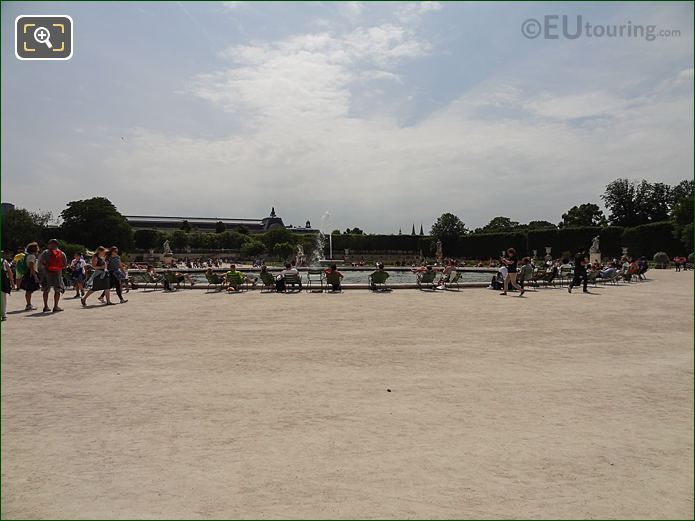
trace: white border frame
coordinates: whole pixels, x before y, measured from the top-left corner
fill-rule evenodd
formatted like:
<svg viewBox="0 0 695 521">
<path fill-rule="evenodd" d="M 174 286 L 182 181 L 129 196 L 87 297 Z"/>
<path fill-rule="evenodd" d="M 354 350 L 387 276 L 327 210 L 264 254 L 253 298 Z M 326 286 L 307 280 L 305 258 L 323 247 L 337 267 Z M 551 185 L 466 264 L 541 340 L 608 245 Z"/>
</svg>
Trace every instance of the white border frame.
<svg viewBox="0 0 695 521">
<path fill-rule="evenodd" d="M 24 61 L 62 61 L 71 59 L 74 52 L 74 22 L 71 16 L 63 14 L 43 15 L 23 14 L 25 15 L 20 15 L 15 18 L 14 26 L 15 32 L 15 55 L 17 59 Z M 25 17 L 42 18 L 59 17 L 63 17 L 70 20 L 70 26 L 71 52 L 67 57 L 57 58 L 35 58 L 21 57 L 18 52 L 18 37 L 17 26 L 19 19 L 24 18 Z"/>
</svg>

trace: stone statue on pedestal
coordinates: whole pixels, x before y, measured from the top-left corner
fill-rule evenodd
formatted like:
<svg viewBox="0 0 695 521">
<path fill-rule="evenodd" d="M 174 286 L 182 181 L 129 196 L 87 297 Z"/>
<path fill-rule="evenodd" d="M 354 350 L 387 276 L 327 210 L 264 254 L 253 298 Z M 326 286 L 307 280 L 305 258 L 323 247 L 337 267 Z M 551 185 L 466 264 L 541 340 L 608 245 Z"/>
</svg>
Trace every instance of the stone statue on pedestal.
<svg viewBox="0 0 695 521">
<path fill-rule="evenodd" d="M 598 253 L 600 252 L 599 243 L 599 236 L 597 236 L 593 238 L 593 240 L 592 245 L 590 249 L 590 253 Z"/>
<path fill-rule="evenodd" d="M 171 251 L 170 245 L 168 240 L 166 240 L 163 245 L 163 251 L 164 255 L 171 255 L 172 253 L 172 249 Z"/>
</svg>

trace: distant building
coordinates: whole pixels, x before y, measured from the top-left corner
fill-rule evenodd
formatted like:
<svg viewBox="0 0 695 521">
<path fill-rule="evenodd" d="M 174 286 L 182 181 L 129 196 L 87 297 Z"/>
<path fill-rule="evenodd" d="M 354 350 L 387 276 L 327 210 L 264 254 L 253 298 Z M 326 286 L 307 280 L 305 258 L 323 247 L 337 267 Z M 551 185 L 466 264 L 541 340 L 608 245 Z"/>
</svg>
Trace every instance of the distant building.
<svg viewBox="0 0 695 521">
<path fill-rule="evenodd" d="M 187 222 L 192 232 L 216 232 L 220 222 L 224 225 L 225 230 L 232 231 L 244 229 L 251 233 L 262 233 L 272 229 L 281 228 L 286 228 L 294 232 L 303 233 L 317 233 L 318 231 L 311 228 L 308 220 L 307 226 L 302 228 L 286 227 L 283 222 L 282 218 L 277 216 L 273 207 L 270 215 L 261 219 L 233 218 L 182 217 L 160 216 L 139 216 L 135 215 L 125 216 L 131 227 L 135 230 L 147 230 L 170 231 L 181 230 L 184 226 L 184 222 Z"/>
</svg>

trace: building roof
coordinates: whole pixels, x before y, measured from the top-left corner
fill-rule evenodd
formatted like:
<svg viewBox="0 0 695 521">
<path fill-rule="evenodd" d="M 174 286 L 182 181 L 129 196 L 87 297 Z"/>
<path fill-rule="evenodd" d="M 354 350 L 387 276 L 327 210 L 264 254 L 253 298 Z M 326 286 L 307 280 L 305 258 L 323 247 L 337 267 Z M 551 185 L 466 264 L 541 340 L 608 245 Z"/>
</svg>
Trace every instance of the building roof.
<svg viewBox="0 0 695 521">
<path fill-rule="evenodd" d="M 183 217 L 160 216 L 123 216 L 129 221 L 136 221 L 142 223 L 179 223 L 187 220 L 191 225 L 196 224 L 214 224 L 221 221 L 224 224 L 262 224 L 262 219 L 224 218 Z"/>
</svg>

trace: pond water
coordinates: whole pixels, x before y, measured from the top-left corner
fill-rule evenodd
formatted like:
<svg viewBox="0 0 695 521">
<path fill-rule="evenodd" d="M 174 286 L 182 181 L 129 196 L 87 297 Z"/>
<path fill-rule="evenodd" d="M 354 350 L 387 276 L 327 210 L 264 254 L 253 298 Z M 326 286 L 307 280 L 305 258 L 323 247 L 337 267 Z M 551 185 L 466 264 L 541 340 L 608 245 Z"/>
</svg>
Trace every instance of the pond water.
<svg viewBox="0 0 695 521">
<path fill-rule="evenodd" d="M 353 271 L 344 270 L 340 272 L 344 275 L 343 283 L 348 284 L 367 284 L 369 275 L 372 271 L 357 270 Z M 406 283 L 413 284 L 416 280 L 416 275 L 409 271 L 394 271 L 386 270 L 390 273 L 389 284 L 402 284 Z M 463 271 L 460 282 L 489 282 L 492 277 L 492 273 L 473 271 Z M 207 283 L 204 273 L 200 272 L 190 272 L 191 276 L 196 283 Z M 241 270 L 252 276 L 257 276 L 259 271 L 249 270 Z M 301 271 L 302 280 L 307 281 L 307 271 Z M 221 270 L 217 271 L 223 273 Z M 274 274 L 278 272 L 273 271 Z"/>
</svg>

